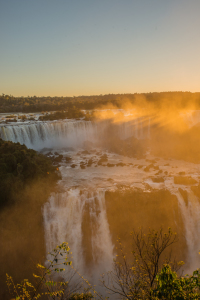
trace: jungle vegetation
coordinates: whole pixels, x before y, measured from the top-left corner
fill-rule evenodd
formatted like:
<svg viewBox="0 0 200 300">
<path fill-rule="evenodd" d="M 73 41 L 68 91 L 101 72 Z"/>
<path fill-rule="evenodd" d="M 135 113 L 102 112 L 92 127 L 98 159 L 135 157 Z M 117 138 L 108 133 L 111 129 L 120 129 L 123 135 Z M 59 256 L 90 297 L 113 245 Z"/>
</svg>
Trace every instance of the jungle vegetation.
<svg viewBox="0 0 200 300">
<path fill-rule="evenodd" d="M 177 108 L 182 108 L 193 107 L 200 108 L 200 93 L 180 92 L 162 92 L 162 93 L 120 94 L 96 95 L 87 96 L 67 97 L 61 97 L 53 96 L 55 97 L 46 96 L 48 97 L 29 96 L 25 97 L 23 96 L 19 97 L 15 97 L 11 95 L 7 95 L 3 94 L 0 97 L 0 113 L 15 112 L 31 112 L 54 111 L 65 110 L 74 108 L 79 109 L 89 110 L 103 107 L 109 105 L 115 106 L 116 108 L 120 108 L 127 102 L 133 105 L 144 107 L 144 105 L 150 105 L 158 109 L 163 107 L 163 103 L 167 107 L 176 105 Z"/>
<path fill-rule="evenodd" d="M 51 160 L 45 156 L 35 151 L 36 150 L 28 149 L 26 146 L 19 143 L 14 143 L 10 141 L 4 141 L 0 138 L 0 196 L 0 207 L 13 202 L 17 193 L 25 188 L 25 186 L 31 182 L 38 180 L 45 179 L 50 182 L 56 182 L 60 178 L 60 174 L 58 170 L 57 166 L 53 165 Z"/>
</svg>

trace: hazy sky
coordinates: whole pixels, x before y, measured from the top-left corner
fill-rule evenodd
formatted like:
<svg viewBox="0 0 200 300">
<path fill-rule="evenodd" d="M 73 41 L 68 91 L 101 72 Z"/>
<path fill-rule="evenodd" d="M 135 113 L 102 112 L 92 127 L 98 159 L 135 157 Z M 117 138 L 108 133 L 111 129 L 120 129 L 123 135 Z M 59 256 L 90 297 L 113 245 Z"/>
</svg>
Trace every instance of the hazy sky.
<svg viewBox="0 0 200 300">
<path fill-rule="evenodd" d="M 200 0 L 0 0 L 0 93 L 11 94 L 15 96 L 25 95 L 54 96 L 92 95 L 114 93 L 126 93 L 162 91 L 200 91 Z"/>
</svg>

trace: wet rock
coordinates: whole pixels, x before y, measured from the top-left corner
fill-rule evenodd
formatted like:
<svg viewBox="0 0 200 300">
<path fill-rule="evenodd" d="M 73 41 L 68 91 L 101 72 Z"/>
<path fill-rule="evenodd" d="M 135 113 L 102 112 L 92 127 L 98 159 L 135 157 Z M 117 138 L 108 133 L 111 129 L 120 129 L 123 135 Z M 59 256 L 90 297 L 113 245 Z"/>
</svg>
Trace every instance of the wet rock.
<svg viewBox="0 0 200 300">
<path fill-rule="evenodd" d="M 149 172 L 150 168 L 149 166 L 145 167 L 144 170 L 145 172 Z"/>
<path fill-rule="evenodd" d="M 116 166 L 123 166 L 121 167 L 126 166 L 126 164 L 121 162 L 119 163 L 117 163 Z"/>
<path fill-rule="evenodd" d="M 89 154 L 91 153 L 87 150 L 82 151 L 82 154 Z"/>
<path fill-rule="evenodd" d="M 72 163 L 71 168 L 74 168 L 78 165 L 74 164 L 73 164 Z"/>
<path fill-rule="evenodd" d="M 86 165 L 85 167 L 85 162 L 83 161 L 81 161 L 80 164 L 81 169 L 85 169 Z"/>
<path fill-rule="evenodd" d="M 159 166 L 154 166 L 154 170 L 159 170 Z"/>
<path fill-rule="evenodd" d="M 164 182 L 164 178 L 162 177 L 154 177 L 153 176 L 152 181 L 156 183 L 160 183 Z"/>
<path fill-rule="evenodd" d="M 100 158 L 105 160 L 109 159 L 108 158 L 107 154 L 103 154 Z"/>
<path fill-rule="evenodd" d="M 160 170 L 156 173 L 154 174 L 156 175 L 158 175 L 164 172 L 161 170 Z"/>
<path fill-rule="evenodd" d="M 174 183 L 177 184 L 189 185 L 196 184 L 197 182 L 194 178 L 185 176 L 186 177 L 182 176 L 174 176 Z"/>
<path fill-rule="evenodd" d="M 144 169 L 145 172 L 149 172 L 149 171 L 152 167 L 154 170 L 156 166 L 155 166 L 152 164 L 149 165 L 145 168 Z"/>
<path fill-rule="evenodd" d="M 107 163 L 107 167 L 114 167 L 115 165 L 116 164 Z"/>
<path fill-rule="evenodd" d="M 53 155 L 52 152 L 48 152 L 46 155 L 48 156 Z"/>
<path fill-rule="evenodd" d="M 98 160 L 98 165 L 103 165 L 101 164 L 108 161 L 107 155 L 105 154 L 101 156 L 99 162 Z"/>
<path fill-rule="evenodd" d="M 107 181 L 113 182 L 114 180 L 112 178 L 108 178 Z"/>
<path fill-rule="evenodd" d="M 71 162 L 72 158 L 67 156 L 65 158 L 66 163 L 67 163 Z"/>
<path fill-rule="evenodd" d="M 90 158 L 87 165 L 90 166 L 93 164 L 93 160 L 91 159 Z"/>
<path fill-rule="evenodd" d="M 54 157 L 53 161 L 56 162 L 61 162 L 63 158 L 63 155 L 59 155 L 56 157 Z"/>
<path fill-rule="evenodd" d="M 183 171 L 184 172 L 180 172 L 177 174 L 181 175 L 183 175 L 187 174 Z"/>
</svg>

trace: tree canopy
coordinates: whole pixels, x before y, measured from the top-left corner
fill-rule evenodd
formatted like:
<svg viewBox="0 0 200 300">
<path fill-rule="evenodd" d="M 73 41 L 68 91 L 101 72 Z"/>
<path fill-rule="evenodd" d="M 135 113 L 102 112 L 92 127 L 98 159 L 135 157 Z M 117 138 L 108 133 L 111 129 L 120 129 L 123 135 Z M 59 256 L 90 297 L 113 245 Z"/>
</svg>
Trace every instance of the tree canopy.
<svg viewBox="0 0 200 300">
<path fill-rule="evenodd" d="M 19 143 L 14 143 L 10 141 L 4 141 L 0 138 L 0 192 L 1 196 L 0 201 L 0 207 L 10 202 L 12 202 L 14 193 L 22 189 L 28 183 L 32 181 L 41 178 L 45 178 L 54 181 L 60 178 L 60 174 L 57 167 L 53 165 L 51 160 L 45 156 L 35 151 L 36 150 L 28 149 L 26 146 Z"/>
</svg>

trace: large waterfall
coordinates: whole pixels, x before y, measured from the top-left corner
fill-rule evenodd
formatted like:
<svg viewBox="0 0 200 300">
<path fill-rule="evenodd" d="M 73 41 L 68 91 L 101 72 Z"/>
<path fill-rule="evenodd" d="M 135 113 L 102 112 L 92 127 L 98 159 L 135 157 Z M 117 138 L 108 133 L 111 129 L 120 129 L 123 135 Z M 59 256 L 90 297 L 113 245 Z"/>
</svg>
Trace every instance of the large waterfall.
<svg viewBox="0 0 200 300">
<path fill-rule="evenodd" d="M 68 241 L 73 255 L 73 263 L 75 267 L 80 273 L 99 277 L 101 273 L 111 270 L 113 257 L 113 247 L 109 230 L 109 226 L 107 220 L 105 204 L 105 191 L 101 189 L 94 191 L 82 190 L 78 188 L 72 188 L 67 191 L 62 193 L 54 194 L 50 197 L 49 202 L 44 205 L 44 221 L 46 245 L 47 251 L 50 251 L 60 244 L 64 241 Z M 94 270 L 98 270 L 98 274 L 94 272 Z"/>
<path fill-rule="evenodd" d="M 109 128 L 112 128 L 119 138 L 124 139 L 133 136 L 137 138 L 146 138 L 150 136 L 150 120 L 147 125 L 142 119 L 135 119 L 137 120 L 117 124 L 113 124 L 108 121 L 100 122 L 66 120 L 62 121 L 44 122 L 21 123 L 5 125 L 0 125 L 0 137 L 4 140 L 8 140 L 26 145 L 27 147 L 39 150 L 43 148 L 52 148 L 73 147 L 82 146 L 83 142 L 88 141 L 93 142 L 97 142 L 101 141 Z"/>
<path fill-rule="evenodd" d="M 187 194 L 187 198 L 184 200 L 183 196 L 178 191 L 176 194 L 181 212 L 183 217 L 185 229 L 185 235 L 188 248 L 188 261 L 189 263 L 187 269 L 190 273 L 191 272 L 196 269 L 199 265 L 200 261 L 199 255 L 198 253 L 200 249 L 200 237 L 199 239 L 200 233 L 200 206 L 199 199 L 194 194 L 191 190 L 186 189 L 185 191 Z"/>
<path fill-rule="evenodd" d="M 39 150 L 45 147 L 47 148 L 62 147 L 75 147 L 81 145 L 81 143 L 87 140 L 94 141 L 97 135 L 97 126 L 91 122 L 77 121 L 69 121 L 65 122 L 58 121 L 54 122 L 40 122 L 28 124 L 24 124 L 4 126 L 0 126 L 0 135 L 2 139 L 20 143 L 26 145 L 27 147 Z"/>
</svg>

